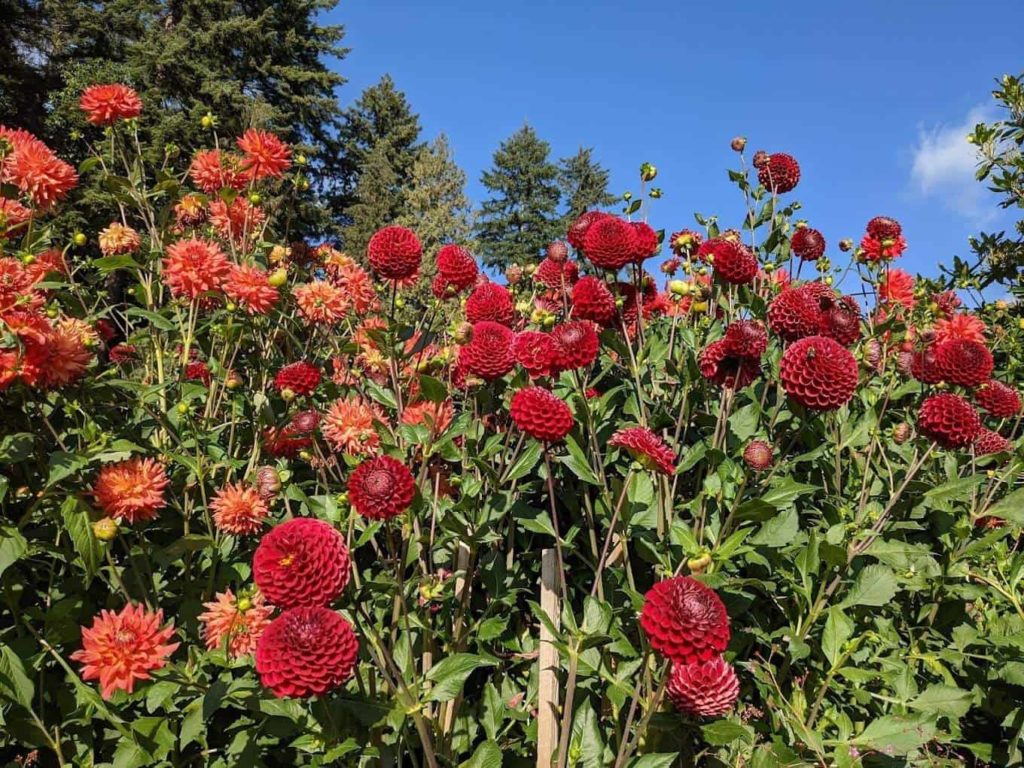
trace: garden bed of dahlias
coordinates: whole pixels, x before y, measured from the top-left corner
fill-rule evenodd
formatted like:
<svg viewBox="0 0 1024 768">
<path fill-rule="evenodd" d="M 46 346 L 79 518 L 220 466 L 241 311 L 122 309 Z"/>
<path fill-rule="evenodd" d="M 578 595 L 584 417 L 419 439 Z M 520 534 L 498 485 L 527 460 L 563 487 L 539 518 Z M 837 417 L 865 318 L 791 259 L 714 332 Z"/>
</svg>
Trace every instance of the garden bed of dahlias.
<svg viewBox="0 0 1024 768">
<path fill-rule="evenodd" d="M 89 158 L 76 169 L 17 127 L 0 127 L 0 756 L 8 765 L 217 766 L 255 765 L 466 766 L 898 766 L 1010 765 L 1021 759 L 1024 710 L 1021 399 L 1008 370 L 1016 370 L 1018 307 L 961 293 L 898 267 L 908 244 L 897 218 L 851 222 L 850 241 L 814 229 L 814 201 L 794 204 L 802 169 L 791 155 L 734 149 L 737 209 L 686 228 L 655 229 L 654 197 L 641 193 L 620 213 L 586 212 L 534 262 L 489 275 L 459 242 L 425 252 L 415 231 L 383 222 L 364 254 L 288 238 L 288 210 L 308 189 L 301 160 L 272 133 L 251 128 L 238 138 L 210 134 L 210 144 L 148 164 L 145 106 L 127 86 L 95 85 L 81 95 Z M 57 223 L 87 181 L 100 191 L 108 226 L 70 234 Z M 433 297 L 424 305 L 412 288 L 427 276 Z"/>
</svg>

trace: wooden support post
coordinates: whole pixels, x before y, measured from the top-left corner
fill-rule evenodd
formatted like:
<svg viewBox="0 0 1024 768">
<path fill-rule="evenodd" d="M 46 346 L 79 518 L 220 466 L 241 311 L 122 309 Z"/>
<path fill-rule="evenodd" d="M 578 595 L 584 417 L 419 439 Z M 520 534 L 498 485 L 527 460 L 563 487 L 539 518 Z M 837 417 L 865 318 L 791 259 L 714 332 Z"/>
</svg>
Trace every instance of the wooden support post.
<svg viewBox="0 0 1024 768">
<path fill-rule="evenodd" d="M 559 679 L 560 659 L 558 649 L 553 645 L 554 637 L 546 625 L 542 623 L 540 629 L 540 637 L 538 663 L 539 673 L 538 700 L 538 737 L 537 768 L 551 768 L 557 750 L 559 739 Z M 541 564 L 540 607 L 556 629 L 560 629 L 560 586 L 557 553 L 554 548 L 543 550 Z"/>
</svg>

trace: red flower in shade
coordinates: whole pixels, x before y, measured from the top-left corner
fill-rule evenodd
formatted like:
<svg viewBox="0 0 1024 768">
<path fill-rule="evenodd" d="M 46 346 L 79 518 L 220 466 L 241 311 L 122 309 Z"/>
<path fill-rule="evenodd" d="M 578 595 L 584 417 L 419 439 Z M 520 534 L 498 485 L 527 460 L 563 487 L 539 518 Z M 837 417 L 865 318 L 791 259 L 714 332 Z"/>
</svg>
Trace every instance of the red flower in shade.
<svg viewBox="0 0 1024 768">
<path fill-rule="evenodd" d="M 995 418 L 1003 419 L 1014 417 L 1020 412 L 1022 403 L 1020 394 L 1015 390 L 1001 382 L 991 380 L 980 385 L 974 393 L 975 402 L 984 410 Z"/>
<path fill-rule="evenodd" d="M 298 436 L 289 431 L 288 428 L 282 429 L 272 427 L 264 430 L 262 437 L 263 445 L 268 454 L 275 457 L 294 457 L 301 451 L 310 448 L 313 442 L 310 436 Z"/>
<path fill-rule="evenodd" d="M 724 604 L 714 591 L 702 583 L 688 576 L 677 576 L 655 583 L 645 596 L 640 623 L 652 647 L 677 664 L 686 664 L 705 661 L 719 656 L 727 647 L 730 637 L 729 619 Z"/>
<path fill-rule="evenodd" d="M 195 227 L 199 226 L 206 220 L 208 213 L 204 200 L 197 195 L 188 194 L 181 197 L 174 207 L 175 217 L 177 225 L 182 228 Z"/>
<path fill-rule="evenodd" d="M 174 296 L 195 299 L 207 292 L 219 290 L 231 271 L 231 264 L 216 243 L 194 238 L 173 243 L 166 248 L 166 257 L 163 261 L 163 279 Z"/>
<path fill-rule="evenodd" d="M 714 274 L 727 283 L 736 284 L 745 284 L 753 281 L 758 271 L 758 261 L 749 248 L 738 242 L 723 238 L 717 238 L 706 243 L 701 248 L 713 254 L 713 262 Z"/>
<path fill-rule="evenodd" d="M 549 391 L 540 387 L 527 387 L 517 391 L 513 396 L 510 403 L 510 412 L 512 420 L 521 431 L 538 440 L 546 442 L 556 442 L 562 440 L 571 430 L 574 424 L 573 415 L 567 404 Z"/>
<path fill-rule="evenodd" d="M 973 443 L 976 456 L 983 456 L 1011 451 L 1013 446 L 1012 442 L 996 432 L 982 428 Z"/>
<path fill-rule="evenodd" d="M 760 322 L 747 320 L 738 320 L 729 325 L 724 336 L 727 352 L 731 355 L 760 359 L 766 350 L 768 341 L 767 333 L 763 326 Z"/>
<path fill-rule="evenodd" d="M 280 369 L 274 379 L 274 386 L 280 392 L 289 389 L 294 395 L 305 396 L 312 394 L 319 384 L 321 379 L 321 373 L 319 368 L 305 361 L 298 361 L 289 364 Z"/>
<path fill-rule="evenodd" d="M 271 603 L 286 608 L 301 606 L 321 606 L 330 604 L 341 594 L 348 582 L 350 574 L 350 556 L 342 534 L 326 522 L 311 518 L 294 518 L 275 527 L 262 537 L 253 558 L 253 578 L 259 589 Z"/>
<path fill-rule="evenodd" d="M 453 288 L 456 292 L 460 292 L 474 285 L 479 273 L 478 265 L 468 250 L 453 244 L 448 244 L 440 248 L 436 256 L 437 277 L 443 281 L 444 286 Z"/>
<path fill-rule="evenodd" d="M 870 236 L 879 240 L 896 239 L 902 235 L 902 228 L 898 221 L 892 218 L 884 216 L 878 216 L 871 219 L 866 226 L 866 231 Z"/>
<path fill-rule="evenodd" d="M 376 520 L 385 520 L 393 518 L 405 511 L 411 505 L 415 492 L 414 479 L 408 467 L 390 456 L 383 455 L 366 460 L 357 467 L 350 476 L 347 487 L 350 500 L 354 509 L 364 517 Z"/>
<path fill-rule="evenodd" d="M 73 167 L 59 158 L 41 141 L 26 131 L 8 129 L 0 124 L 0 139 L 6 139 L 12 149 L 0 162 L 0 182 L 14 185 L 40 209 L 46 209 L 65 197 L 69 191 L 77 185 L 78 175 Z"/>
<path fill-rule="evenodd" d="M 169 483 L 162 464 L 151 458 L 133 458 L 125 461 L 104 466 L 100 471 L 93 487 L 93 493 L 100 508 L 110 517 L 122 518 L 131 524 L 154 519 L 165 505 L 164 492 Z"/>
<path fill-rule="evenodd" d="M 956 309 L 960 307 L 962 302 L 958 296 L 950 290 L 932 294 L 932 300 L 935 304 L 939 313 L 945 318 L 949 318 L 953 316 Z"/>
<path fill-rule="evenodd" d="M 680 258 L 691 256 L 701 245 L 703 241 L 703 236 L 697 232 L 687 229 L 673 233 L 669 239 L 669 245 L 674 255 Z"/>
<path fill-rule="evenodd" d="M 551 289 L 569 288 L 578 280 L 579 268 L 576 262 L 564 260 L 556 261 L 548 257 L 541 261 L 534 273 L 533 277 L 535 281 Z"/>
<path fill-rule="evenodd" d="M 193 182 L 204 192 L 208 194 L 214 194 L 225 188 L 242 189 L 246 183 L 245 175 L 240 172 L 238 158 L 223 153 L 218 149 L 212 150 L 201 150 L 194 156 L 189 169 L 189 175 Z"/>
<path fill-rule="evenodd" d="M 416 274 L 421 263 L 422 251 L 421 243 L 411 230 L 400 226 L 388 226 L 376 232 L 371 238 L 367 247 L 368 260 L 374 271 L 384 278 L 398 280 L 409 278 Z"/>
<path fill-rule="evenodd" d="M 506 287 L 490 282 L 486 282 L 477 286 L 468 297 L 465 304 L 466 320 L 471 323 L 477 323 L 483 321 L 490 321 L 510 327 L 513 322 L 515 314 L 512 296 Z"/>
<path fill-rule="evenodd" d="M 791 239 L 791 249 L 799 258 L 805 261 L 815 261 L 823 255 L 826 247 L 826 242 L 821 232 L 813 228 L 802 226 L 797 228 Z"/>
<path fill-rule="evenodd" d="M 112 125 L 118 121 L 138 117 L 142 110 L 142 101 L 135 90 L 122 84 L 91 85 L 82 92 L 80 99 L 80 107 L 86 114 L 86 118 L 90 123 L 100 126 Z"/>
<path fill-rule="evenodd" d="M 635 238 L 635 248 L 633 261 L 639 264 L 646 259 L 656 255 L 660 248 L 657 232 L 645 222 L 633 222 L 632 226 L 634 230 Z"/>
<path fill-rule="evenodd" d="M 512 348 L 515 361 L 525 369 L 531 377 L 549 376 L 554 372 L 555 364 L 555 355 L 554 344 L 550 335 L 546 333 L 534 331 L 525 331 L 516 335 Z"/>
<path fill-rule="evenodd" d="M 108 699 L 119 689 L 131 694 L 137 681 L 151 679 L 151 672 L 165 666 L 169 657 L 179 646 L 177 642 L 169 643 L 174 633 L 173 624 L 162 628 L 163 618 L 162 610 L 150 613 L 141 606 L 127 605 L 118 613 L 103 609 L 90 628 L 82 628 L 83 648 L 70 655 L 71 659 L 83 664 L 82 675 L 83 680 L 99 679 L 102 698 Z"/>
<path fill-rule="evenodd" d="M 584 276 L 573 287 L 571 297 L 573 318 L 591 320 L 603 326 L 609 326 L 614 318 L 616 309 L 615 300 L 605 283 L 595 276 Z"/>
<path fill-rule="evenodd" d="M 583 244 L 583 251 L 587 257 L 595 266 L 616 271 L 632 261 L 637 253 L 637 237 L 635 231 L 629 222 L 611 215 L 604 215 L 591 223 L 587 229 Z"/>
<path fill-rule="evenodd" d="M 984 343 L 986 327 L 984 323 L 974 315 L 967 313 L 959 313 L 947 318 L 938 319 L 934 328 L 936 342 L 942 342 L 954 339 L 960 339 Z"/>
<path fill-rule="evenodd" d="M 352 676 L 358 657 L 358 640 L 350 624 L 341 614 L 320 606 L 290 608 L 273 620 L 263 633 L 257 645 L 255 663 L 262 684 L 279 698 L 293 697 L 304 698 L 322 695 L 342 685 Z"/>
<path fill-rule="evenodd" d="M 719 386 L 730 389 L 741 389 L 755 380 L 760 372 L 760 364 L 759 359 L 731 353 L 729 343 L 725 338 L 711 343 L 701 352 L 698 362 L 702 375 Z"/>
<path fill-rule="evenodd" d="M 546 249 L 546 257 L 557 263 L 561 263 L 567 260 L 569 251 L 566 243 L 560 240 L 550 242 Z"/>
<path fill-rule="evenodd" d="M 942 381 L 943 375 L 937 364 L 937 358 L 936 354 L 937 346 L 933 344 L 911 354 L 910 373 L 917 380 L 927 384 L 936 384 Z"/>
<path fill-rule="evenodd" d="M 975 387 L 988 380 L 994 367 L 993 356 L 986 346 L 978 342 L 954 339 L 938 344 L 935 349 L 935 365 L 945 382 L 971 388 Z"/>
<path fill-rule="evenodd" d="M 958 448 L 970 445 L 981 431 L 981 422 L 977 411 L 962 397 L 948 393 L 941 393 L 930 396 L 924 400 L 919 410 L 917 426 L 919 432 L 945 448 Z"/>
<path fill-rule="evenodd" d="M 901 236 L 894 239 L 885 239 L 881 240 L 865 234 L 860 244 L 859 256 L 861 260 L 875 262 L 891 260 L 900 257 L 907 247 L 905 239 Z"/>
<path fill-rule="evenodd" d="M 819 302 L 823 305 L 819 331 L 821 335 L 834 339 L 844 346 L 849 346 L 855 343 L 860 337 L 861 333 L 860 322 L 861 318 L 859 306 L 854 298 L 850 296 L 843 296 L 835 297 L 831 294 Z"/>
<path fill-rule="evenodd" d="M 669 677 L 665 690 L 667 696 L 677 709 L 685 714 L 696 717 L 718 717 L 729 712 L 734 706 L 739 694 L 739 683 L 733 667 L 719 656 L 703 662 L 688 664 L 674 664 L 669 673 Z"/>
<path fill-rule="evenodd" d="M 193 381 L 201 381 L 204 385 L 209 386 L 212 380 L 212 374 L 207 364 L 202 361 L 192 361 L 187 364 L 184 371 L 186 380 Z"/>
<path fill-rule="evenodd" d="M 260 179 L 270 177 L 280 177 L 290 164 L 291 152 L 290 148 L 276 136 L 268 132 L 253 129 L 249 129 L 237 141 L 237 145 L 244 155 L 242 170 L 246 177 L 252 179 Z"/>
<path fill-rule="evenodd" d="M 228 297 L 236 302 L 250 314 L 267 314 L 279 298 L 278 289 L 269 283 L 269 277 L 266 271 L 258 267 L 249 265 L 232 266 L 227 279 L 223 285 L 223 290 Z"/>
<path fill-rule="evenodd" d="M 553 344 L 554 360 L 555 367 L 560 370 L 573 370 L 587 366 L 594 362 L 598 355 L 600 342 L 595 325 L 589 320 L 577 320 L 559 324 L 552 328 L 550 335 Z"/>
<path fill-rule="evenodd" d="M 634 460 L 642 464 L 645 468 L 655 470 L 668 475 L 674 474 L 676 467 L 676 456 L 674 451 L 666 445 L 663 440 L 648 428 L 638 426 L 621 429 L 614 433 L 607 445 L 624 448 Z"/>
<path fill-rule="evenodd" d="M 248 602 L 241 605 L 232 590 L 228 589 L 215 595 L 213 600 L 203 604 L 206 611 L 198 617 L 203 626 L 203 636 L 208 650 L 214 650 L 226 646 L 230 658 L 236 658 L 253 653 L 260 637 L 270 623 L 273 607 L 265 604 L 263 595 L 257 592 L 249 598 L 242 598 Z"/>
<path fill-rule="evenodd" d="M 612 216 L 602 211 L 587 211 L 580 215 L 570 226 L 567 233 L 567 238 L 572 247 L 579 251 L 583 250 L 585 246 L 585 240 L 586 234 L 592 224 L 602 218 Z"/>
<path fill-rule="evenodd" d="M 881 278 L 878 285 L 878 296 L 880 300 L 892 305 L 898 305 L 912 311 L 916 303 L 914 292 L 915 284 L 913 276 L 903 270 L 895 269 L 889 269 Z"/>
<path fill-rule="evenodd" d="M 758 170 L 758 179 L 763 186 L 775 193 L 786 193 L 792 191 L 798 184 L 800 177 L 800 168 L 796 160 L 791 155 L 784 153 L 773 153 L 768 156 L 766 161 Z"/>
<path fill-rule="evenodd" d="M 792 400 L 810 409 L 819 410 L 835 410 L 850 400 L 858 384 L 858 367 L 854 356 L 835 340 L 820 336 L 810 336 L 795 342 L 784 352 L 780 364 L 780 378 L 784 389 Z"/>
<path fill-rule="evenodd" d="M 813 292 L 806 289 L 806 285 L 785 288 L 770 304 L 767 315 L 769 327 L 784 340 L 793 341 L 819 333 L 821 321 L 821 311 L 819 303 Z"/>
<path fill-rule="evenodd" d="M 0 234 L 12 232 L 30 219 L 32 214 L 31 210 L 18 201 L 10 199 L 0 196 Z"/>
<path fill-rule="evenodd" d="M 210 504 L 215 524 L 218 529 L 237 536 L 258 533 L 269 514 L 268 506 L 257 489 L 240 482 L 226 485 L 216 495 Z"/>
<path fill-rule="evenodd" d="M 219 235 L 240 245 L 257 234 L 266 219 L 266 213 L 258 206 L 254 205 L 246 198 L 238 195 L 230 204 L 219 198 L 211 201 L 209 205 L 209 221 Z"/>
<path fill-rule="evenodd" d="M 753 440 L 748 443 L 744 450 L 743 458 L 748 467 L 756 471 L 764 471 L 770 468 L 774 461 L 774 452 L 772 446 L 766 442 L 761 440 Z"/>
<path fill-rule="evenodd" d="M 505 375 L 514 368 L 515 360 L 512 347 L 516 335 L 507 327 L 494 321 L 483 321 L 473 324 L 471 341 L 459 349 L 459 362 L 466 372 L 491 382 Z"/>
<path fill-rule="evenodd" d="M 135 359 L 138 351 L 134 345 L 126 344 L 118 344 L 110 348 L 108 355 L 110 361 L 116 364 L 121 365 L 125 364 Z"/>
</svg>

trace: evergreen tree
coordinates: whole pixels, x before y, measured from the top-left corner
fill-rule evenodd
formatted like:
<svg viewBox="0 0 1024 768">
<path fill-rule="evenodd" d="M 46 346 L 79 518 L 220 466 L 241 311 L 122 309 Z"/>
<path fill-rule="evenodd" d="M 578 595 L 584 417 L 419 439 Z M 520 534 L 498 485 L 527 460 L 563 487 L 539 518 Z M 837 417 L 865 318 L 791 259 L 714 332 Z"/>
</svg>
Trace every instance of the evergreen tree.
<svg viewBox="0 0 1024 768">
<path fill-rule="evenodd" d="M 405 196 L 405 212 L 397 222 L 416 231 L 427 255 L 432 256 L 439 247 L 447 243 L 456 243 L 471 248 L 472 222 L 470 201 L 465 193 L 466 174 L 456 163 L 446 135 L 442 134 L 418 151 L 411 169 L 410 183 Z"/>
<path fill-rule="evenodd" d="M 608 206 L 615 202 L 617 198 L 608 191 L 609 172 L 593 159 L 593 149 L 581 147 L 575 155 L 559 160 L 558 182 L 563 198 L 565 209 L 564 228 L 585 211 Z"/>
<path fill-rule="evenodd" d="M 544 247 L 563 233 L 561 218 L 558 214 L 560 196 L 557 166 L 549 160 L 550 145 L 538 137 L 532 127 L 525 125 L 500 145 L 494 156 L 494 167 L 482 175 L 482 182 L 492 195 L 482 203 L 476 230 L 483 262 L 488 266 L 503 269 L 511 265 L 535 261 Z"/>
<path fill-rule="evenodd" d="M 349 223 L 343 230 L 344 247 L 350 254 L 361 258 L 371 237 L 379 228 L 396 223 L 402 210 L 403 190 L 391 161 L 393 150 L 386 139 L 380 139 L 362 164 L 353 200 L 346 210 L 346 218 Z"/>
<path fill-rule="evenodd" d="M 385 158 L 401 185 L 408 181 L 418 146 L 420 128 L 418 116 L 411 109 L 404 93 L 397 89 L 391 77 L 386 74 L 378 83 L 365 89 L 356 102 L 344 112 L 338 138 L 341 152 L 337 180 L 339 191 L 350 201 L 355 196 L 360 174 L 370 155 L 379 148 L 387 151 Z"/>
<path fill-rule="evenodd" d="M 0 0 L 0 71 L 0 124 L 22 127 L 35 133 L 41 133 L 45 96 L 47 91 L 45 74 L 41 66 L 40 46 L 43 38 L 42 14 L 38 4 L 29 0 Z"/>
</svg>

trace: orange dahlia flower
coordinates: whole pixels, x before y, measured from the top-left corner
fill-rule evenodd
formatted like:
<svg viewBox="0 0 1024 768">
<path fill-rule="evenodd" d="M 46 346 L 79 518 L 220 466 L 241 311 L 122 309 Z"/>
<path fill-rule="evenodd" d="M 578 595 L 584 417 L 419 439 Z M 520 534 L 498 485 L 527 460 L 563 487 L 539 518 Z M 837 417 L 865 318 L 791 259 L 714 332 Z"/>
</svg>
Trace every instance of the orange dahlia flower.
<svg viewBox="0 0 1024 768">
<path fill-rule="evenodd" d="M 138 117 L 142 110 L 142 101 L 135 90 L 122 84 L 89 85 L 82 93 L 80 99 L 80 106 L 90 123 L 100 126 L 112 125 L 120 120 Z"/>
<path fill-rule="evenodd" d="M 108 516 L 127 520 L 130 524 L 155 519 L 160 509 L 165 506 L 164 491 L 169 483 L 163 464 L 151 458 L 133 458 L 125 461 L 104 466 L 100 471 L 93 487 L 93 493 L 98 504 Z"/>
<path fill-rule="evenodd" d="M 203 604 L 207 610 L 198 617 L 203 625 L 203 636 L 209 651 L 227 645 L 228 656 L 235 658 L 254 653 L 258 640 L 270 622 L 273 607 L 266 604 L 263 596 L 258 591 L 249 598 L 237 599 L 230 588 L 223 592 L 217 593 L 214 600 Z"/>
<path fill-rule="evenodd" d="M 279 293 L 277 288 L 269 284 L 269 277 L 265 270 L 251 265 L 242 265 L 233 267 L 224 286 L 224 291 L 228 297 L 235 301 L 250 314 L 267 314 L 279 298 Z"/>
<path fill-rule="evenodd" d="M 350 306 L 348 299 L 343 290 L 329 282 L 320 280 L 296 286 L 293 291 L 300 312 L 304 318 L 313 323 L 330 325 L 339 321 L 344 318 Z"/>
<path fill-rule="evenodd" d="M 237 144 L 244 154 L 243 171 L 253 179 L 260 179 L 268 177 L 280 177 L 290 164 L 291 152 L 288 146 L 276 136 L 268 132 L 251 129 L 245 132 L 242 137 L 237 140 Z"/>
<path fill-rule="evenodd" d="M 163 261 L 163 278 L 174 296 L 193 298 L 198 298 L 201 294 L 219 289 L 231 270 L 230 262 L 217 244 L 209 241 L 195 238 L 176 242 L 166 248 L 166 257 Z"/>
<path fill-rule="evenodd" d="M 227 485 L 217 493 L 209 505 L 213 512 L 214 522 L 218 529 L 234 535 L 243 535 L 256 533 L 260 530 L 269 513 L 269 508 L 256 489 L 240 482 Z"/>
<path fill-rule="evenodd" d="M 370 453 L 376 453 L 381 440 L 374 427 L 376 422 L 384 420 L 382 416 L 374 407 L 358 397 L 337 399 L 325 415 L 321 428 L 323 435 L 335 450 L 342 451 L 351 455 Z"/>
<path fill-rule="evenodd" d="M 101 252 L 106 256 L 135 253 L 139 248 L 141 243 L 140 234 L 132 228 L 113 221 L 109 226 L 99 233 L 98 239 Z"/>
<path fill-rule="evenodd" d="M 947 318 L 939 319 L 934 326 L 935 340 L 940 343 L 949 340 L 958 339 L 985 343 L 985 333 L 987 329 L 983 321 L 974 315 L 967 313 L 959 313 Z"/>
</svg>

